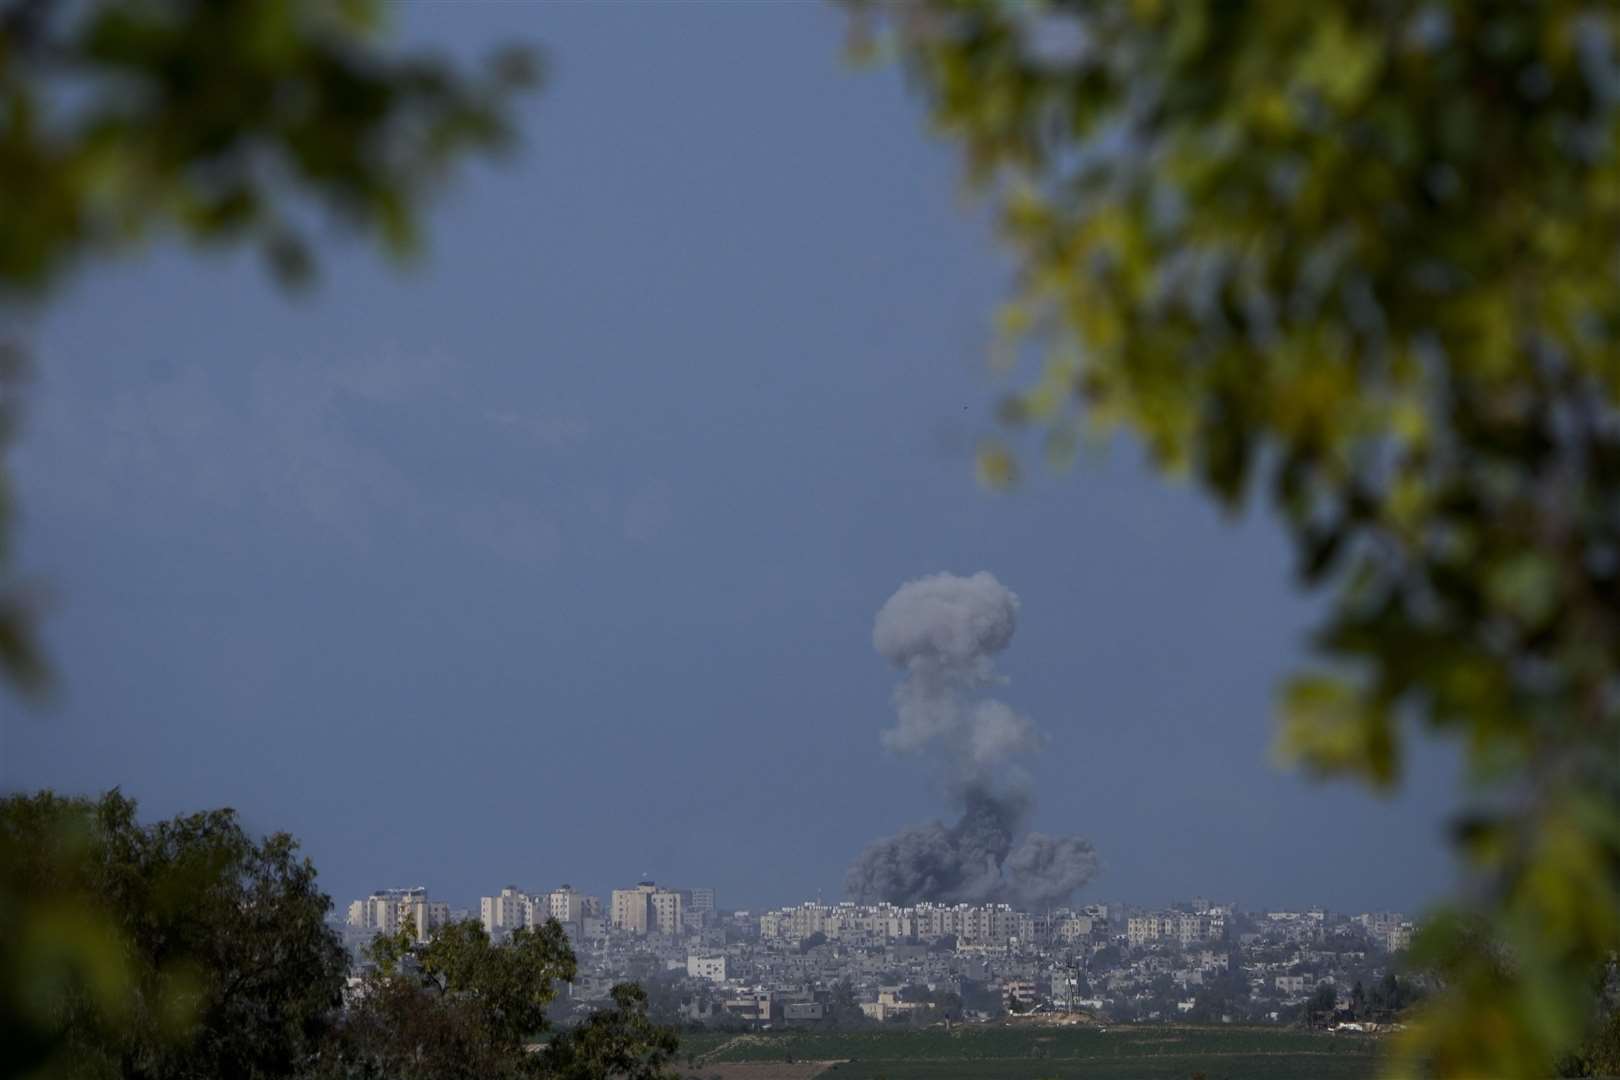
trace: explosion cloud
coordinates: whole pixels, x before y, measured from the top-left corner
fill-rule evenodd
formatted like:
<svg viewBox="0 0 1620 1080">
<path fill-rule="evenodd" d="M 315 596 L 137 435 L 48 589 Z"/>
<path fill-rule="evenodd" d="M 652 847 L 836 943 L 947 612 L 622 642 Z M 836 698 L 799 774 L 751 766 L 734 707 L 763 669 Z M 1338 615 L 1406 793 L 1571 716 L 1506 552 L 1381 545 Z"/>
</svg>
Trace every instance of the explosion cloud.
<svg viewBox="0 0 1620 1080">
<path fill-rule="evenodd" d="M 1022 833 L 1032 802 L 1011 760 L 1040 746 L 1040 737 L 1032 721 L 983 691 L 1004 681 L 995 675 L 993 658 L 1009 645 L 1015 632 L 1019 599 L 992 575 L 982 571 L 967 578 L 943 573 L 906 583 L 880 608 L 873 627 L 874 648 L 906 674 L 893 694 L 898 723 L 882 734 L 885 746 L 899 753 L 929 756 L 943 764 L 952 797 L 963 813 L 954 826 L 936 822 L 910 827 L 870 845 L 847 871 L 846 891 L 859 902 L 1004 902 L 1031 909 L 1064 901 L 1096 873 L 1096 857 L 1090 843 L 1080 837 Z"/>
</svg>

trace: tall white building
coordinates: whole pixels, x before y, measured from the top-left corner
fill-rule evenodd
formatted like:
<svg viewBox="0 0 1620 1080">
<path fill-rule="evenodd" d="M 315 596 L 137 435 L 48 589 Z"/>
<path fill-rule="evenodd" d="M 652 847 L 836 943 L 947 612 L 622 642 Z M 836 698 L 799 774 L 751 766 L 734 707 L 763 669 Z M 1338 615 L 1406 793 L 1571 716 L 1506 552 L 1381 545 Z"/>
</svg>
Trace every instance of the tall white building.
<svg viewBox="0 0 1620 1080">
<path fill-rule="evenodd" d="M 450 923 L 450 911 L 448 902 L 430 900 L 424 895 L 413 898 L 401 905 L 399 923 L 405 926 L 414 926 L 417 940 L 424 941 L 432 936 L 432 932 Z"/>
<path fill-rule="evenodd" d="M 639 934 L 655 933 L 678 936 L 686 931 L 684 914 L 689 908 L 690 891 L 661 888 L 650 880 L 639 882 L 633 889 L 616 889 L 611 892 L 610 924 L 615 928 Z M 592 913 L 589 909 L 590 902 L 595 898 L 585 897 L 582 904 L 583 915 L 588 918 Z"/>
<path fill-rule="evenodd" d="M 649 898 L 652 920 L 649 928 L 661 934 L 678 935 L 684 931 L 684 894 L 677 890 L 657 890 Z"/>
<path fill-rule="evenodd" d="M 364 899 L 351 902 L 348 911 L 348 925 L 388 934 L 396 933 L 402 926 L 413 926 L 418 940 L 425 940 L 435 930 L 449 923 L 450 914 L 448 902 L 429 900 L 425 887 L 416 887 L 379 890 Z"/>
<path fill-rule="evenodd" d="M 613 890 L 611 894 L 611 925 L 616 928 L 644 935 L 658 927 L 658 920 L 653 911 L 652 897 L 660 891 L 653 881 L 643 881 L 631 889 Z"/>
<path fill-rule="evenodd" d="M 548 917 L 556 919 L 565 926 L 582 926 L 587 915 L 600 914 L 600 903 L 598 898 L 578 893 L 570 884 L 565 884 L 546 895 Z"/>
<path fill-rule="evenodd" d="M 482 897 L 480 901 L 480 914 L 482 925 L 493 940 L 503 937 L 514 931 L 529 924 L 529 898 L 512 884 L 503 888 L 498 895 Z"/>
</svg>

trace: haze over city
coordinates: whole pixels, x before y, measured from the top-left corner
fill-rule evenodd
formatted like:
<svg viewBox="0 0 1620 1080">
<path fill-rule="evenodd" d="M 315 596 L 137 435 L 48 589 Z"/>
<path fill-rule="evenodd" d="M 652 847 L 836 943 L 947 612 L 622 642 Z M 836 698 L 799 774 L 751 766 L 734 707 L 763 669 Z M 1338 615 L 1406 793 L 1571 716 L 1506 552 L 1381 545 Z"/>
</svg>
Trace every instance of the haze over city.
<svg viewBox="0 0 1620 1080">
<path fill-rule="evenodd" d="M 1316 785 L 1271 763 L 1274 690 L 1301 661 L 1314 612 L 1289 583 L 1293 556 L 1263 509 L 1230 521 L 1197 492 L 1164 484 L 1126 439 L 1060 473 L 1043 469 L 1033 442 L 1024 486 L 996 496 L 974 483 L 971 454 L 1000 393 L 984 364 L 994 308 L 1008 283 L 981 211 L 961 193 L 956 150 L 929 137 L 899 73 L 842 64 L 844 16 L 822 5 L 457 7 L 402 7 L 401 40 L 470 54 L 513 36 L 542 39 L 551 62 L 546 90 L 522 111 L 524 153 L 468 172 L 435 210 L 423 263 L 402 274 L 356 246 L 334 251 L 317 290 L 291 299 L 267 288 L 255 259 L 157 253 L 83 276 L 32 327 L 39 368 L 15 456 L 21 568 L 49 599 L 43 630 L 60 688 L 42 711 L 0 694 L 0 786 L 88 792 L 119 786 L 151 817 L 228 804 L 252 827 L 293 832 L 340 901 L 411 883 L 462 907 L 507 881 L 607 892 L 643 877 L 712 886 L 731 910 L 843 897 L 848 869 L 873 842 L 958 817 L 968 776 L 910 757 L 893 697 L 909 652 L 873 648 L 873 618 L 907 581 L 983 573 L 1018 597 L 1016 635 L 986 650 L 1001 681 L 974 687 L 1039 732 L 1007 759 L 1020 775 L 995 790 L 1030 796 L 1017 833 L 1069 838 L 1074 897 L 1160 906 L 1196 894 L 1268 907 L 1418 911 L 1452 882 L 1443 817 L 1455 794 L 1449 758 L 1421 745 L 1398 796 Z M 1012 895 L 1007 876 L 973 899 Z"/>
</svg>

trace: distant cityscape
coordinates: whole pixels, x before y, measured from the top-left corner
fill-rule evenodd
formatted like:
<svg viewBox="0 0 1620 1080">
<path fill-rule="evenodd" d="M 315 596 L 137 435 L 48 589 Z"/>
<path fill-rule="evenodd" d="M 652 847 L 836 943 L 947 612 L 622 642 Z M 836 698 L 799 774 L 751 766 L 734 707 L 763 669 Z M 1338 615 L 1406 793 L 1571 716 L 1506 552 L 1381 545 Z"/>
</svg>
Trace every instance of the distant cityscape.
<svg viewBox="0 0 1620 1080">
<path fill-rule="evenodd" d="M 578 975 L 563 993 L 563 1008 L 591 1009 L 608 999 L 613 984 L 640 981 L 663 1020 L 711 1025 L 812 1025 L 845 1022 L 917 1023 L 985 1020 L 1013 1015 L 1056 1022 L 1075 1017 L 1115 1022 L 1181 1019 L 1217 1023 L 1291 1023 L 1308 1008 L 1358 1028 L 1376 1027 L 1381 1005 L 1391 1017 L 1411 988 L 1398 980 L 1399 955 L 1410 946 L 1415 924 L 1400 912 L 1337 913 L 1323 908 L 1253 911 L 1199 897 L 1158 910 L 1106 902 L 1028 912 L 1000 903 L 832 904 L 815 901 L 764 911 L 722 910 L 711 887 L 674 888 L 645 880 L 601 898 L 566 885 L 538 893 L 510 885 L 480 900 L 478 912 L 455 910 L 420 887 L 384 889 L 350 903 L 340 929 L 359 969 L 367 964 L 364 947 L 374 936 L 407 928 L 424 940 L 452 920 L 476 918 L 494 941 L 554 919 L 567 935 L 579 961 Z"/>
</svg>

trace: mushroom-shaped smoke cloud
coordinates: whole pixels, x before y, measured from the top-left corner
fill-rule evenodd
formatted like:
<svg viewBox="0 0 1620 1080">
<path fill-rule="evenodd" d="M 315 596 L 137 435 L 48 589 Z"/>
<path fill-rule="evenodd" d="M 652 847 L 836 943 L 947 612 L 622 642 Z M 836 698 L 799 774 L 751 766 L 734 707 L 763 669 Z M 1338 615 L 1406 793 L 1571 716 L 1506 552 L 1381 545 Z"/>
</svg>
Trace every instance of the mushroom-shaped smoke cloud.
<svg viewBox="0 0 1620 1080">
<path fill-rule="evenodd" d="M 1009 645 L 1016 629 L 1019 599 L 992 575 L 982 571 L 969 577 L 941 573 L 906 583 L 880 608 L 873 627 L 875 650 L 906 673 L 893 694 L 898 723 L 883 733 L 883 744 L 899 753 L 932 755 L 942 762 L 963 817 L 949 828 L 940 822 L 910 827 L 870 845 L 849 869 L 845 889 L 861 902 L 1006 902 L 1032 907 L 1061 902 L 1092 877 L 1097 867 L 1092 846 L 1082 838 L 1021 834 L 1031 802 L 1008 765 L 1017 756 L 1040 747 L 1034 723 L 1003 702 L 981 694 L 1002 681 L 995 674 L 993 657 Z"/>
</svg>

